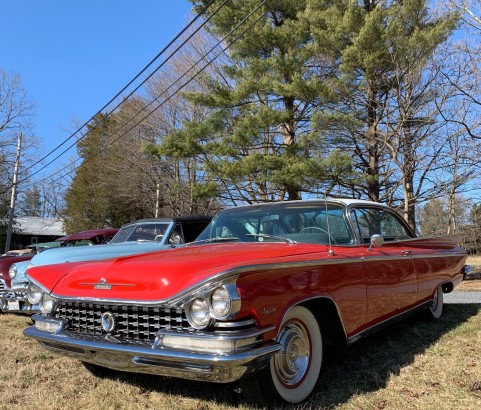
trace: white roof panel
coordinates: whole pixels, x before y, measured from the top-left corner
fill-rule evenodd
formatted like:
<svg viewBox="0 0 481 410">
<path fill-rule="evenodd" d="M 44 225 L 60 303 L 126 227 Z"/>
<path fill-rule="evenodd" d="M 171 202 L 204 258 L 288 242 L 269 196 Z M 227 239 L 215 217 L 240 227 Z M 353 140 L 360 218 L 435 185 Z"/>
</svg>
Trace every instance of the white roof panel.
<svg viewBox="0 0 481 410">
<path fill-rule="evenodd" d="M 63 221 L 56 218 L 27 217 L 16 217 L 14 223 L 13 230 L 16 234 L 31 235 L 41 235 L 62 236 L 66 235 L 63 224 Z"/>
</svg>

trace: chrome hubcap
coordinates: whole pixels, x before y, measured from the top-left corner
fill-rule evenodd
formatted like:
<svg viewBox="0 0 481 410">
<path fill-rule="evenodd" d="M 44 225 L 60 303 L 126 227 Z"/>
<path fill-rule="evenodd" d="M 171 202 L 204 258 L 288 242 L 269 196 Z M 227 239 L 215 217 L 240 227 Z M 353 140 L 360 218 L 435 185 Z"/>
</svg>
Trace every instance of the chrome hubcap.
<svg viewBox="0 0 481 410">
<path fill-rule="evenodd" d="M 293 386 L 299 383 L 305 376 L 308 370 L 310 361 L 310 338 L 302 323 L 293 322 L 287 324 L 284 328 L 279 338 L 281 349 L 275 357 L 274 362 L 277 375 L 281 383 L 287 386 Z"/>
</svg>

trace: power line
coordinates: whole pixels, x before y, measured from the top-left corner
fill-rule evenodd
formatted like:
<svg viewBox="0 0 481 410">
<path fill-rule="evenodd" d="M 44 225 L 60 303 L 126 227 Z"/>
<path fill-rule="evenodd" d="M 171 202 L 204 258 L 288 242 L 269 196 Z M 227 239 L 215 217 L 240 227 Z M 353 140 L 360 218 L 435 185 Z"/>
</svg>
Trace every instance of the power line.
<svg viewBox="0 0 481 410">
<path fill-rule="evenodd" d="M 249 26 L 235 38 L 192 77 L 183 84 L 166 99 L 153 109 L 117 138 L 105 146 L 107 147 L 112 145 L 117 142 L 129 132 L 160 108 L 171 99 L 197 77 L 202 72 L 209 66 L 222 54 L 237 41 L 280 2 L 280 0 L 273 5 L 265 13 L 260 16 Z M 257 11 L 269 0 L 264 0 L 254 9 L 229 32 L 198 60 L 180 77 L 171 84 L 171 85 L 133 116 L 119 128 L 114 132 L 117 132 L 134 119 L 147 108 L 151 105 L 189 73 L 195 66 L 201 62 L 214 50 L 229 37 L 240 27 Z M 51 182 L 56 182 L 75 171 L 84 163 L 96 157 L 99 154 L 95 154 L 87 159 L 82 163 Z M 62 169 L 41 180 L 44 180 L 50 178 L 63 171 Z M 71 163 L 71 166 L 80 159 L 80 158 Z M 225 5 L 224 1 L 221 6 Z"/>
<path fill-rule="evenodd" d="M 164 48 L 130 81 L 124 87 L 90 118 L 85 122 L 73 133 L 60 144 L 40 159 L 35 162 L 30 168 L 33 168 L 51 155 L 63 146 L 83 129 L 99 114 L 104 110 L 112 103 L 127 89 L 159 59 L 179 38 L 205 13 L 214 2 L 216 0 L 211 0 Z M 107 117 L 121 105 L 147 81 L 154 74 L 183 46 L 188 42 L 193 35 L 193 34 L 182 43 L 170 56 L 147 77 L 123 100 L 107 113 Z M 29 176 L 29 178 L 37 174 L 50 165 L 74 146 L 75 146 L 78 141 L 84 138 L 88 133 L 88 132 L 79 139 L 69 146 L 51 161 Z M 194 33 L 195 34 L 202 26 L 206 24 L 209 19 L 207 19 Z M 90 131 L 96 128 L 100 122 L 98 122 L 88 131 Z M 224 0 L 224 1 L 215 12 L 223 6 L 228 0 Z"/>
</svg>

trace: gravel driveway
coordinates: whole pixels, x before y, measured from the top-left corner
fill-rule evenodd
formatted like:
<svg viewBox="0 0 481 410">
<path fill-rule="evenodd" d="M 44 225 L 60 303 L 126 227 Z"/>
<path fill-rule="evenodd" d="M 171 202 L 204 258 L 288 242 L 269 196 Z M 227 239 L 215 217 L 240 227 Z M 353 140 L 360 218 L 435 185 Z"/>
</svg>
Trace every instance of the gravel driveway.
<svg viewBox="0 0 481 410">
<path fill-rule="evenodd" d="M 444 295 L 444 303 L 451 304 L 481 304 L 481 292 L 475 291 L 454 291 Z"/>
</svg>

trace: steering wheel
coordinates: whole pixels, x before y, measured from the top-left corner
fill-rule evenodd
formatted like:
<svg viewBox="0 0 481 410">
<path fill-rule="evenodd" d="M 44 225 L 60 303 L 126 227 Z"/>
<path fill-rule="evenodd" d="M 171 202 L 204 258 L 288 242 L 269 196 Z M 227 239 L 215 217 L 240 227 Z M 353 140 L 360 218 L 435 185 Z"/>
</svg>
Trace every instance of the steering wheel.
<svg viewBox="0 0 481 410">
<path fill-rule="evenodd" d="M 301 229 L 299 233 L 304 233 L 310 231 L 318 231 L 323 233 L 326 234 L 329 239 L 332 243 L 337 244 L 336 240 L 328 232 L 322 228 L 314 226 L 311 226 Z"/>
<path fill-rule="evenodd" d="M 154 239 L 154 241 L 159 242 L 162 240 L 164 235 L 162 234 L 158 234 L 160 235 L 156 235 Z"/>
</svg>

